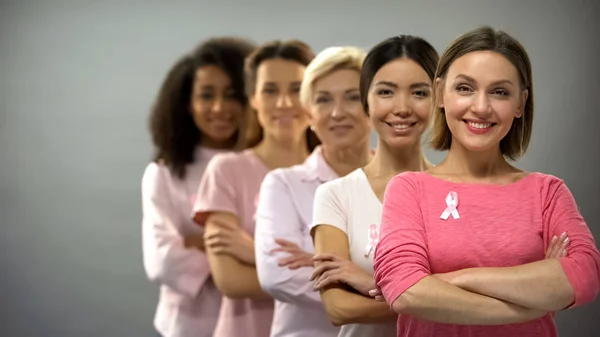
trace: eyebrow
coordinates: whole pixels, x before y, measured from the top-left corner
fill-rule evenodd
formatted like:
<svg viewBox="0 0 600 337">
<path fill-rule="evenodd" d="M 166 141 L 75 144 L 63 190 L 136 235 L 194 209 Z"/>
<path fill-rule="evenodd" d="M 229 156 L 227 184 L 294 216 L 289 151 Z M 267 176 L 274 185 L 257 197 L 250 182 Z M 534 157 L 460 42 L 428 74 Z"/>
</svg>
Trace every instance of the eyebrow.
<svg viewBox="0 0 600 337">
<path fill-rule="evenodd" d="M 507 79 L 502 79 L 504 80 L 499 80 L 491 83 L 492 86 L 503 84 L 515 85 L 513 83 L 513 82 Z M 467 75 L 461 74 L 460 74 L 456 76 L 456 80 L 457 79 L 461 78 L 472 83 L 475 83 L 476 81 L 475 79 Z"/>
<path fill-rule="evenodd" d="M 432 86 L 428 83 L 424 82 L 417 82 L 419 83 L 414 83 L 410 85 L 410 89 L 412 89 L 424 87 L 428 87 Z M 388 81 L 380 81 L 375 84 L 376 85 L 383 85 L 395 88 L 398 88 L 398 85 L 396 83 Z"/>
<path fill-rule="evenodd" d="M 349 93 L 357 91 L 359 91 L 359 88 L 351 88 L 343 91 L 345 92 L 343 93 Z M 320 90 L 321 91 L 317 91 L 316 94 L 330 94 L 330 91 Z"/>
</svg>

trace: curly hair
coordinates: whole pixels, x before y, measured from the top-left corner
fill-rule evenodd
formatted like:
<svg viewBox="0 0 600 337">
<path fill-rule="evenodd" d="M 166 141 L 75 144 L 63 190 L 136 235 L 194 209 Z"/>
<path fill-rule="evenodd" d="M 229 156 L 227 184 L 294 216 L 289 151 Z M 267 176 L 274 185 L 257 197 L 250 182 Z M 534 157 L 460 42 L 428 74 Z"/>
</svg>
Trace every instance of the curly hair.
<svg viewBox="0 0 600 337">
<path fill-rule="evenodd" d="M 219 37 L 210 39 L 201 44 L 189 54 L 184 56 L 175 63 L 168 73 L 159 90 L 157 98 L 150 114 L 149 127 L 153 143 L 155 148 L 154 161 L 164 163 L 178 178 L 184 178 L 186 166 L 194 161 L 194 152 L 203 135 L 194 122 L 190 109 L 192 92 L 196 70 L 201 67 L 211 65 L 220 67 L 230 78 L 236 99 L 244 106 L 248 106 L 248 98 L 245 92 L 244 69 L 244 59 L 254 50 L 255 45 L 249 41 L 233 37 Z M 239 131 L 233 136 L 239 139 L 241 135 Z"/>
</svg>

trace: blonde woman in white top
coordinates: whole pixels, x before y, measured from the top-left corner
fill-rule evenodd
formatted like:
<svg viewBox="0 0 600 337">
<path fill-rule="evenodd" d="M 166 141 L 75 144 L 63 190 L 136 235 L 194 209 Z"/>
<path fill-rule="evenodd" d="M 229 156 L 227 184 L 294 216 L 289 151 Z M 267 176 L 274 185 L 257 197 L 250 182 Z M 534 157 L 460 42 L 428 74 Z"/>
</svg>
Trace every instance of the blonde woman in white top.
<svg viewBox="0 0 600 337">
<path fill-rule="evenodd" d="M 315 289 L 320 291 L 323 303 L 331 321 L 341 327 L 339 337 L 369 336 L 395 337 L 397 316 L 385 303 L 377 301 L 369 296 L 369 291 L 374 288 L 373 271 L 373 256 L 378 236 L 383 194 L 388 181 L 394 176 L 404 171 L 421 171 L 431 166 L 421 152 L 421 137 L 427 128 L 431 107 L 431 86 L 439 55 L 430 44 L 421 38 L 405 35 L 387 39 L 374 47 L 366 57 L 362 70 L 360 88 L 362 103 L 379 138 L 376 152 L 371 162 L 346 176 L 321 185 L 317 190 L 314 202 L 312 234 L 317 255 L 314 259 L 316 266 L 312 277 Z"/>
</svg>

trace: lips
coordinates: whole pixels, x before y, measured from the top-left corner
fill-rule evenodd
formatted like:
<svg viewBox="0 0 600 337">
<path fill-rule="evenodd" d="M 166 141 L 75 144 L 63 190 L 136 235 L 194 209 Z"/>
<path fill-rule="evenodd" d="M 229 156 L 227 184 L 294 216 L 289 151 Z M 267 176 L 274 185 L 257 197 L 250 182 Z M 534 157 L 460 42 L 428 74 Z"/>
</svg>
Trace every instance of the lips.
<svg viewBox="0 0 600 337">
<path fill-rule="evenodd" d="M 402 121 L 395 121 L 391 122 L 383 122 L 396 130 L 400 131 L 405 130 L 416 125 L 416 122 Z"/>
<path fill-rule="evenodd" d="M 463 120 L 467 128 L 472 134 L 481 135 L 485 134 L 491 131 L 496 124 L 496 123 L 491 122 L 487 121 L 475 120 Z"/>
<path fill-rule="evenodd" d="M 466 123 L 471 127 L 477 129 L 486 129 L 491 127 L 495 125 L 497 123 L 485 122 L 476 121 L 466 120 L 462 120 Z"/>
</svg>

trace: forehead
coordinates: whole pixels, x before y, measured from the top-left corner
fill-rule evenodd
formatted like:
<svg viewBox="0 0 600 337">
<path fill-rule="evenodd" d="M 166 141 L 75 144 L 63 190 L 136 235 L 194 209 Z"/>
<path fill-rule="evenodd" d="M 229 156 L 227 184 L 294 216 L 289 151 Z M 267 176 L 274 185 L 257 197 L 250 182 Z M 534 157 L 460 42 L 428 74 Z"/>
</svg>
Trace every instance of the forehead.
<svg viewBox="0 0 600 337">
<path fill-rule="evenodd" d="M 229 86 L 231 81 L 229 77 L 226 72 L 219 67 L 214 65 L 208 65 L 196 69 L 195 76 L 195 84 L 198 86 L 204 86 L 208 85 L 217 86 Z"/>
<path fill-rule="evenodd" d="M 267 82 L 290 82 L 301 81 L 304 74 L 305 66 L 297 62 L 283 59 L 271 59 L 265 61 L 260 64 L 257 70 L 257 81 Z"/>
<path fill-rule="evenodd" d="M 314 83 L 314 89 L 317 91 L 325 91 L 346 90 L 352 88 L 358 89 L 360 79 L 360 75 L 357 70 L 349 69 L 340 69 L 327 74 L 317 79 Z"/>
<path fill-rule="evenodd" d="M 431 83 L 431 79 L 423 68 L 416 62 L 407 58 L 399 58 L 391 61 L 387 63 L 378 70 L 373 79 L 373 85 L 380 81 L 393 82 L 400 86 L 408 86 L 413 83 L 423 82 L 426 83 Z"/>
<path fill-rule="evenodd" d="M 455 60 L 450 66 L 448 72 L 448 77 L 452 79 L 460 75 L 465 75 L 470 77 L 479 82 L 485 83 L 505 80 L 509 80 L 513 83 L 519 83 L 519 73 L 515 66 L 504 56 L 498 53 L 491 51 L 476 51 L 464 55 Z"/>
</svg>

